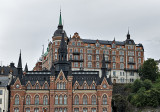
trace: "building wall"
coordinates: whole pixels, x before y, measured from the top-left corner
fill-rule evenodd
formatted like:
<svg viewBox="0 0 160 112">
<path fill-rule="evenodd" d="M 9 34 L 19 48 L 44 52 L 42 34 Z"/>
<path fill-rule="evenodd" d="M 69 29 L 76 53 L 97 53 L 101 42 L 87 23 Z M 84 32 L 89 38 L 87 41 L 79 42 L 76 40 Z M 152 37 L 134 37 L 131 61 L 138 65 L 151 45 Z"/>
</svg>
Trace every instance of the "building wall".
<svg viewBox="0 0 160 112">
<path fill-rule="evenodd" d="M 106 44 L 108 45 L 102 44 L 101 45 L 98 39 L 96 43 L 92 43 L 90 44 L 82 41 L 78 33 L 75 33 L 68 43 L 68 61 L 69 59 L 72 63 L 72 70 L 77 70 L 84 69 L 82 70 L 100 71 L 100 70 L 102 66 L 103 53 L 106 58 L 106 65 L 108 65 L 108 71 L 112 73 L 113 71 L 117 71 L 117 78 L 118 80 L 121 78 L 119 73 L 121 73 L 118 71 L 122 71 L 126 73 L 124 74 L 131 74 L 128 72 L 135 72 L 134 75 L 134 77 L 132 77 L 134 80 L 139 77 L 137 72 L 136 72 L 141 65 L 143 64 L 144 60 L 144 53 L 143 46 L 137 46 L 136 44 L 130 45 L 124 44 L 126 45 L 121 45 L 117 44 L 114 49 L 113 45 L 117 41 L 113 40 L 112 44 Z M 60 45 L 60 37 L 53 37 L 52 48 L 52 50 L 50 47 L 50 50 L 47 56 L 43 58 L 47 59 L 48 60 L 43 60 L 42 65 L 42 67 L 44 67 L 48 69 L 50 69 L 49 59 L 50 60 L 52 60 L 51 58 L 53 57 L 53 62 L 57 61 L 58 59 L 58 49 Z M 126 78 L 130 76 L 125 76 L 127 77 L 124 77 L 126 81 L 124 82 L 130 82 L 128 78 Z M 90 61 L 87 56 L 91 56 L 92 57 Z M 131 63 L 129 58 L 133 58 L 133 63 L 132 61 Z M 90 67 L 88 67 L 89 62 L 90 63 L 93 65 Z M 121 64 L 124 64 L 124 67 L 120 68 Z M 113 75 L 111 75 L 112 79 L 114 78 Z M 116 59 L 114 60 L 113 58 L 115 57 Z M 114 65 L 115 63 L 115 68 L 113 67 Z M 123 57 L 123 60 L 120 59 Z M 52 57 L 51 55 L 52 53 L 53 55 Z M 100 76 L 101 78 L 101 74 L 100 72 Z M 120 81 L 116 81 L 119 82 L 120 84 Z M 67 43 L 67 38 L 66 41 Z M 90 53 L 89 51 L 90 49 Z"/>
<path fill-rule="evenodd" d="M 8 100 L 9 96 L 9 90 L 8 92 L 7 87 L 0 87 L 0 91 L 2 91 L 2 94 L 0 96 L 0 100 L 2 100 L 1 105 L 0 103 L 1 112 L 4 112 L 2 111 L 7 112 L 8 112 L 8 108 L 9 98 Z"/>
<path fill-rule="evenodd" d="M 48 89 L 44 89 L 44 85 L 40 86 L 39 85 L 39 89 L 36 89 L 34 85 L 30 87 L 32 88 L 31 89 L 27 89 L 28 84 L 30 84 L 29 80 L 28 83 L 25 85 L 21 85 L 19 78 L 18 77 L 14 85 L 11 85 L 11 98 L 10 96 L 11 101 L 10 106 L 11 112 L 15 112 L 14 111 L 15 108 L 19 108 L 19 112 L 25 112 L 27 108 L 30 108 L 30 112 L 34 112 L 34 109 L 37 108 L 39 109 L 39 112 L 42 112 L 44 108 L 46 109 L 47 107 L 47 111 L 45 112 L 55 112 L 55 109 L 58 108 L 58 109 L 63 108 L 61 109 L 67 108 L 67 112 L 74 112 L 74 109 L 77 108 L 79 109 L 79 112 L 83 112 L 83 108 L 87 108 L 88 110 L 88 112 L 92 112 L 91 111 L 92 108 L 96 108 L 96 112 L 102 112 L 103 108 L 107 108 L 107 112 L 111 112 L 111 108 L 112 92 L 112 86 L 108 84 L 107 79 L 106 81 L 105 77 L 100 85 L 96 85 L 96 89 L 90 89 L 93 87 L 89 86 L 88 85 L 86 89 L 82 89 L 84 88 L 83 85 L 79 85 L 78 88 L 79 89 L 75 88 L 76 83 L 78 84 L 78 82 L 76 82 L 73 85 L 72 82 L 73 76 L 68 76 L 67 79 L 65 78 L 63 73 L 61 71 L 59 75 L 56 79 L 54 75 L 50 77 L 50 86 L 48 86 Z M 58 99 L 58 104 L 55 104 L 55 98 L 58 94 L 58 98 L 60 98 L 60 94 L 61 95 L 64 97 L 65 94 L 67 97 L 67 104 L 61 103 L 63 104 L 60 104 L 60 100 Z M 61 83 L 59 82 L 65 82 L 66 84 L 66 88 L 64 89 L 57 89 L 57 83 Z M 28 94 L 31 98 L 31 104 L 29 105 L 26 104 L 26 98 Z M 92 105 L 91 97 L 93 96 L 94 94 L 96 97 L 96 104 L 94 105 Z M 45 95 L 48 97 L 48 104 L 46 105 L 43 104 L 43 99 Z M 78 105 L 74 103 L 75 97 L 77 94 L 79 97 L 79 103 Z M 83 96 L 86 95 L 88 100 L 88 102 L 87 104 L 83 104 Z M 108 96 L 107 97 L 107 104 L 103 104 L 102 101 L 104 95 Z M 19 104 L 16 105 L 15 102 L 15 96 L 18 95 L 19 95 Z M 35 96 L 38 95 L 39 97 L 39 103 L 37 106 L 35 103 Z M 63 75 L 63 79 L 58 78 Z M 18 89 L 16 86 L 16 85 L 20 85 Z M 39 84 L 38 80 L 35 84 Z M 103 86 L 105 83 L 106 87 L 104 88 Z M 63 97 L 63 101 L 64 103 L 64 99 Z"/>
</svg>

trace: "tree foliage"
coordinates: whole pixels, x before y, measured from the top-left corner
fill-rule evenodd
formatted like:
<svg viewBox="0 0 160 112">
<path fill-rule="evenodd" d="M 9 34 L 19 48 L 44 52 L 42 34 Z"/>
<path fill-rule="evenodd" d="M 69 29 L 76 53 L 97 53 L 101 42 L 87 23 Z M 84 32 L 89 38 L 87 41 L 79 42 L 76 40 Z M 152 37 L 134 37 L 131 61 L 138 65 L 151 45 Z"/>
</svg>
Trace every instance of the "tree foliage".
<svg viewBox="0 0 160 112">
<path fill-rule="evenodd" d="M 141 67 L 140 67 L 138 71 L 139 75 L 140 76 L 142 80 L 148 79 L 152 81 L 154 81 L 158 78 L 159 74 L 157 63 L 153 60 L 155 59 L 150 59 L 149 57 L 149 59 L 145 61 Z"/>
</svg>

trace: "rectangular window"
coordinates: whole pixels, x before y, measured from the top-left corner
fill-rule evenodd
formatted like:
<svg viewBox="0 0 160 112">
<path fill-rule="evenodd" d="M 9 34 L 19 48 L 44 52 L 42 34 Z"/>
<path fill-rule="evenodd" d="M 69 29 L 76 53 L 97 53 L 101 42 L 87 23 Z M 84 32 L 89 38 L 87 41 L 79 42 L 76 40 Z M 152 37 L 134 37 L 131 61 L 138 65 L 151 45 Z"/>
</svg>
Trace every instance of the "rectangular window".
<svg viewBox="0 0 160 112">
<path fill-rule="evenodd" d="M 130 76 L 134 76 L 134 72 L 130 72 Z"/>
<path fill-rule="evenodd" d="M 116 63 L 113 63 L 113 69 L 116 69 Z"/>
<path fill-rule="evenodd" d="M 80 53 L 83 53 L 83 49 L 80 49 Z"/>
<path fill-rule="evenodd" d="M 72 45 L 75 46 L 75 42 L 72 42 Z"/>
<path fill-rule="evenodd" d="M 2 98 L 0 98 L 0 104 L 2 104 Z"/>
<path fill-rule="evenodd" d="M 78 62 L 74 62 L 74 67 L 78 67 Z"/>
<path fill-rule="evenodd" d="M 72 60 L 72 55 L 71 53 L 69 59 Z"/>
<path fill-rule="evenodd" d="M 141 58 L 138 58 L 138 63 L 141 63 Z"/>
<path fill-rule="evenodd" d="M 70 49 L 70 53 L 72 53 L 72 49 Z"/>
<path fill-rule="evenodd" d="M 112 55 L 116 55 L 116 51 L 112 51 Z"/>
<path fill-rule="evenodd" d="M 88 48 L 87 53 L 92 53 L 92 51 L 93 50 L 89 49 Z"/>
<path fill-rule="evenodd" d="M 78 56 L 76 54 L 74 57 L 74 60 L 78 60 Z"/>
<path fill-rule="evenodd" d="M 80 46 L 82 44 L 79 42 L 78 41 L 77 46 Z"/>
<path fill-rule="evenodd" d="M 57 48 L 55 48 L 55 52 L 57 53 Z"/>
<path fill-rule="evenodd" d="M 80 65 L 81 69 L 83 67 L 83 63 L 81 61 Z"/>
<path fill-rule="evenodd" d="M 96 54 L 99 54 L 99 50 L 96 50 Z"/>
<path fill-rule="evenodd" d="M 0 90 L 0 95 L 3 95 L 3 90 Z"/>
<path fill-rule="evenodd" d="M 88 62 L 88 68 L 92 68 L 92 63 L 90 62 Z"/>
<path fill-rule="evenodd" d="M 116 76 L 116 71 L 113 71 L 113 76 Z"/>
</svg>

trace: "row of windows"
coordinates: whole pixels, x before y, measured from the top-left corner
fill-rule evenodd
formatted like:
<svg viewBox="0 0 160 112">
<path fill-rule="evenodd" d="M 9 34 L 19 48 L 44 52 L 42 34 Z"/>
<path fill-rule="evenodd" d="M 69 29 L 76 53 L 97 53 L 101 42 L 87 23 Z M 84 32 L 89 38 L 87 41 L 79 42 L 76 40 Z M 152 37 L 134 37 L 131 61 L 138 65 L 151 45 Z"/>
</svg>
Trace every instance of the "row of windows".
<svg viewBox="0 0 160 112">
<path fill-rule="evenodd" d="M 36 95 L 34 99 L 34 103 L 35 105 L 39 105 L 39 101 L 40 101 L 39 95 Z M 26 105 L 30 105 L 31 103 L 31 98 L 29 94 L 28 96 L 27 94 L 26 98 L 25 102 L 26 100 Z M 20 104 L 20 100 L 19 95 L 16 95 L 15 98 L 15 105 L 19 105 Z M 43 105 L 48 105 L 48 98 L 46 94 L 43 98 Z"/>
<path fill-rule="evenodd" d="M 93 108 L 92 107 L 91 112 L 97 112 L 96 109 L 97 108 Z M 79 108 L 74 108 L 74 112 L 79 112 Z M 83 112 L 88 112 L 88 109 L 87 108 L 83 108 Z M 103 108 L 103 111 L 101 112 L 107 112 L 107 108 Z"/>
<path fill-rule="evenodd" d="M 15 107 L 14 112 L 20 112 L 19 109 L 20 108 L 16 108 Z M 43 111 L 41 112 L 47 112 L 48 109 L 47 108 L 43 108 Z M 30 112 L 30 108 L 26 108 L 25 110 L 27 110 L 24 112 Z M 35 112 L 39 112 L 39 108 L 35 108 L 34 111 Z M 63 112 L 68 112 L 66 111 L 65 111 Z"/>
<path fill-rule="evenodd" d="M 34 89 L 40 89 L 41 86 L 37 83 L 36 82 Z M 48 85 L 49 84 L 45 83 L 43 89 L 48 89 Z M 28 84 L 27 87 L 27 89 L 31 89 L 31 84 Z"/>
<path fill-rule="evenodd" d="M 86 83 L 85 83 L 82 88 L 85 89 L 89 89 L 89 88 Z M 96 89 L 96 87 L 94 83 L 91 85 L 91 89 Z M 77 83 L 74 88 L 75 89 L 80 89 L 80 88 Z"/>
<path fill-rule="evenodd" d="M 57 89 L 66 89 L 66 83 L 64 82 L 59 82 L 55 85 L 57 85 Z"/>
<path fill-rule="evenodd" d="M 95 95 L 94 94 L 91 98 L 91 103 L 92 105 L 96 105 L 97 103 L 97 99 Z M 76 95 L 74 99 L 74 103 L 75 105 L 79 105 L 80 104 L 79 99 L 80 99 L 78 95 Z M 83 98 L 83 105 L 87 105 L 88 103 L 88 99 L 87 95 L 84 95 Z M 105 105 L 107 104 L 107 95 L 103 95 L 102 100 L 102 104 Z"/>
</svg>

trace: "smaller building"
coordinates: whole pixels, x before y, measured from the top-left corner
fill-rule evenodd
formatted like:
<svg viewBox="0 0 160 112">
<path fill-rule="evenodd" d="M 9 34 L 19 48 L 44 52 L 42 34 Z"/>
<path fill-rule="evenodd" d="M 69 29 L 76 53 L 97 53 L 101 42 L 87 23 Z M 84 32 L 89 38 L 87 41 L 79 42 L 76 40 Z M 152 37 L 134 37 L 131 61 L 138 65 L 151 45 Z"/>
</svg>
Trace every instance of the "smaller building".
<svg viewBox="0 0 160 112">
<path fill-rule="evenodd" d="M 9 93 L 8 86 L 10 82 L 10 78 L 6 77 L 7 76 L 3 76 L 1 77 L 0 78 L 0 112 L 8 112 L 9 100 Z"/>
</svg>

